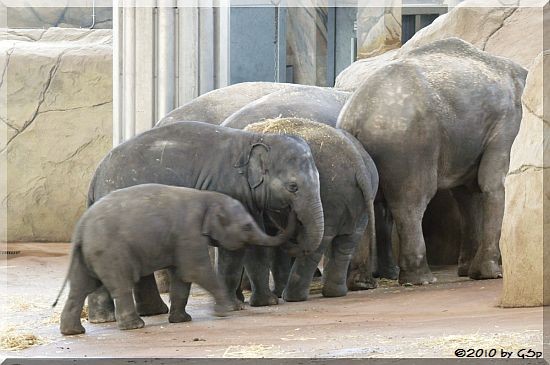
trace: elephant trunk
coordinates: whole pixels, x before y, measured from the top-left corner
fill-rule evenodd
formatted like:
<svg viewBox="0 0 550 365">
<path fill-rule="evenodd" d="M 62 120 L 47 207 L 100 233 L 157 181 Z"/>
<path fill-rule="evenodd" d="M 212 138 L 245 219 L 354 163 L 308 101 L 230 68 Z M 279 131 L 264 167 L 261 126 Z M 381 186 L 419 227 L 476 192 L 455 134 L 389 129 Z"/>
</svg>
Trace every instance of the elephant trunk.
<svg viewBox="0 0 550 365">
<path fill-rule="evenodd" d="M 287 227 L 284 229 L 278 226 L 277 227 L 281 231 L 275 236 L 271 236 L 262 231 L 259 226 L 255 224 L 251 233 L 251 238 L 249 241 L 250 244 L 261 246 L 266 246 L 271 247 L 278 246 L 288 241 L 294 234 L 296 227 L 296 214 L 291 213 L 288 220 Z"/>
<path fill-rule="evenodd" d="M 316 195 L 312 194 L 306 199 L 305 199 L 300 203 L 295 204 L 293 208 L 301 225 L 301 228 L 297 237 L 297 245 L 293 245 L 294 247 L 287 248 L 287 252 L 292 256 L 296 256 L 307 255 L 315 251 L 319 246 L 324 234 L 324 216 L 321 201 L 319 194 Z"/>
</svg>

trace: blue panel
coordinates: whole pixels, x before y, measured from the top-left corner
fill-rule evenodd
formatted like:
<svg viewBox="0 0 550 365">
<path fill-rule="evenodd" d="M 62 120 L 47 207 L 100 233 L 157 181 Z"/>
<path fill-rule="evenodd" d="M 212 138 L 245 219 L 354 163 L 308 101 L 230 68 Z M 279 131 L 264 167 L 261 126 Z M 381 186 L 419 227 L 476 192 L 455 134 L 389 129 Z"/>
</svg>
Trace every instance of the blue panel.
<svg viewBox="0 0 550 365">
<path fill-rule="evenodd" d="M 277 9 L 274 7 L 232 7 L 230 15 L 230 84 L 249 81 L 276 81 L 277 74 L 276 70 L 277 62 Z"/>
</svg>

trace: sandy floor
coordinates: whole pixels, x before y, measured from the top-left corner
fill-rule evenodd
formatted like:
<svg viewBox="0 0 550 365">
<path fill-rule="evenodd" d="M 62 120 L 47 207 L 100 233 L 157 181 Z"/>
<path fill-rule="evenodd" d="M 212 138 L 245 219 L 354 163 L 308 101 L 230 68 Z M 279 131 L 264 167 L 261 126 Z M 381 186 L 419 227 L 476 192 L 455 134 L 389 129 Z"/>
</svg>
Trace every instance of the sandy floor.
<svg viewBox="0 0 550 365">
<path fill-rule="evenodd" d="M 8 335 L 34 335 L 41 343 L 19 351 L 0 349 L 0 358 L 16 356 L 89 357 L 354 357 L 453 357 L 456 349 L 503 349 L 516 352 L 523 347 L 542 351 L 542 308 L 504 309 L 497 307 L 502 280 L 475 281 L 456 278 L 455 268 L 441 268 L 435 271 L 440 283 L 423 287 L 397 287 L 394 282 L 386 282 L 381 288 L 362 292 L 352 292 L 347 297 L 328 299 L 314 293 L 306 303 L 283 303 L 278 306 L 246 309 L 226 318 L 217 318 L 210 315 L 211 299 L 201 289 L 195 288 L 187 310 L 193 317 L 193 322 L 182 324 L 168 324 L 167 315 L 145 317 L 146 327 L 139 330 L 120 332 L 114 323 L 98 325 L 83 321 L 87 334 L 63 338 L 58 331 L 58 321 L 63 302 L 52 310 L 51 305 L 60 287 L 68 265 L 69 244 L 12 244 L 7 249 L 22 251 L 16 255 L 2 256 L 0 263 L 0 280 L 7 278 L 7 287 L 3 287 L 0 296 L 2 312 L 0 335 L 4 341 Z"/>
</svg>

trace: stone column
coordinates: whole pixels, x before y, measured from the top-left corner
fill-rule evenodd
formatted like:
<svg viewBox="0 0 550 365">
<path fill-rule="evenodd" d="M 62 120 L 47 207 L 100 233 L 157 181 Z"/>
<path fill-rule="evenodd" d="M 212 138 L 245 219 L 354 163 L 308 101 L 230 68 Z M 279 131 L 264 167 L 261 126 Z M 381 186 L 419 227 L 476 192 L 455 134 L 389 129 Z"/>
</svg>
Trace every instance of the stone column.
<svg viewBox="0 0 550 365">
<path fill-rule="evenodd" d="M 328 11 L 326 7 L 314 7 L 315 2 L 311 0 L 299 1 L 301 7 L 289 7 L 287 10 L 287 31 L 286 35 L 287 41 L 287 65 L 292 65 L 293 69 L 293 83 L 323 86 L 326 86 L 327 59 L 327 17 Z"/>
<path fill-rule="evenodd" d="M 402 0 L 392 0 L 390 6 L 382 7 L 367 7 L 361 5 L 367 5 L 367 2 L 359 2 L 357 17 L 357 59 L 366 58 L 378 55 L 401 46 L 401 10 Z"/>
</svg>

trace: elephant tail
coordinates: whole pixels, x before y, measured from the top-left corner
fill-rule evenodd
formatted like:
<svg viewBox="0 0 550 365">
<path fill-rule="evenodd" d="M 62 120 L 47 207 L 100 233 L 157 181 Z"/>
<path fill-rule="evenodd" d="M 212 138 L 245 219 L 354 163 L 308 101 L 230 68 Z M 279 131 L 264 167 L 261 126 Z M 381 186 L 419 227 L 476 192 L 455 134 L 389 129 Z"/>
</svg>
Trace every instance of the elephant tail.
<svg viewBox="0 0 550 365">
<path fill-rule="evenodd" d="M 368 253 L 368 260 L 370 263 L 369 267 L 374 271 L 376 252 L 376 229 L 374 205 L 375 193 L 374 188 L 368 178 L 369 175 L 365 166 L 363 170 L 361 168 L 356 176 L 357 182 L 363 194 L 365 206 L 367 210 L 366 214 L 368 219 L 367 223 L 366 232 L 365 232 L 368 239 L 368 248 L 362 252 Z M 364 260 L 363 256 L 362 260 Z"/>
<path fill-rule="evenodd" d="M 73 235 L 72 242 L 72 248 L 69 263 L 69 268 L 66 275 L 61 288 L 53 304 L 52 303 L 52 308 L 56 306 L 66 286 L 69 279 L 69 274 L 74 263 L 74 261 L 77 256 L 75 255 L 80 255 L 81 253 L 82 240 L 81 239 L 80 226 L 79 222 L 75 231 Z"/>
</svg>

